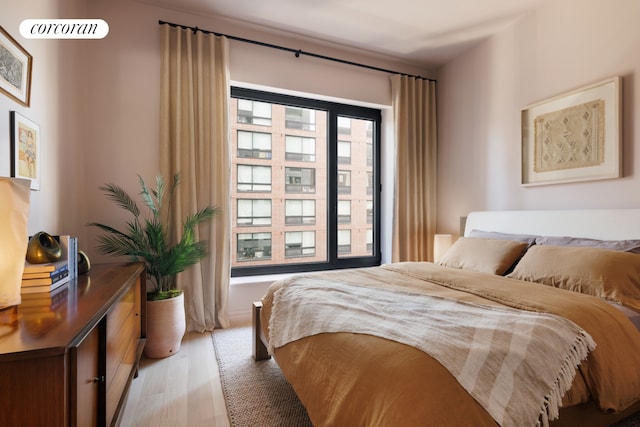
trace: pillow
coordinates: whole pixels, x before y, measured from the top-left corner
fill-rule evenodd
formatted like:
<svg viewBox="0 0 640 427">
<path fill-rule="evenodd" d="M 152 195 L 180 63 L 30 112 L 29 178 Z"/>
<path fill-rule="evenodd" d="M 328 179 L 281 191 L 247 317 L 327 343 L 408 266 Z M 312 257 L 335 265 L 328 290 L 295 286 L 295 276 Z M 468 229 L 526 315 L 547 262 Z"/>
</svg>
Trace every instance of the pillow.
<svg viewBox="0 0 640 427">
<path fill-rule="evenodd" d="M 595 296 L 640 310 L 640 255 L 600 248 L 565 246 L 534 245 L 526 253 L 507 277 L 534 282 Z"/>
<path fill-rule="evenodd" d="M 475 271 L 501 275 L 508 271 L 527 249 L 527 243 L 508 240 L 504 240 L 470 237 L 461 237 L 452 245 L 439 262 L 442 266 Z"/>
<path fill-rule="evenodd" d="M 509 240 L 528 243 L 528 246 L 535 244 L 537 236 L 533 235 L 519 234 L 502 233 L 502 232 L 487 231 L 472 229 L 469 234 L 469 237 L 489 238 L 492 239 Z"/>
<path fill-rule="evenodd" d="M 640 240 L 602 240 L 587 238 L 564 237 L 542 236 L 538 236 L 535 240 L 535 244 L 540 245 L 569 246 L 584 246 L 602 248 L 620 251 L 630 252 L 640 254 Z"/>
</svg>

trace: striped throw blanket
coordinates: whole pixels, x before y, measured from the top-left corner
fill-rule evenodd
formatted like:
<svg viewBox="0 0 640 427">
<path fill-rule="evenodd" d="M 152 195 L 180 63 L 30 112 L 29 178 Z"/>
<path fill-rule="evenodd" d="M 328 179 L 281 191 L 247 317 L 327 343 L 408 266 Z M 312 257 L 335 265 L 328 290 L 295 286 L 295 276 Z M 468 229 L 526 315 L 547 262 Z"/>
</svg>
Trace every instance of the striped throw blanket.
<svg viewBox="0 0 640 427">
<path fill-rule="evenodd" d="M 338 283 L 311 277 L 303 277 L 276 291 L 269 325 L 270 351 L 302 338 L 320 333 L 345 332 L 371 335 L 414 346 L 439 361 L 495 420 L 500 426 L 544 426 L 557 417 L 562 397 L 571 386 L 578 365 L 596 346 L 590 336 L 571 321 L 550 314 L 529 312 L 500 306 L 487 306 L 419 294 Z"/>
</svg>

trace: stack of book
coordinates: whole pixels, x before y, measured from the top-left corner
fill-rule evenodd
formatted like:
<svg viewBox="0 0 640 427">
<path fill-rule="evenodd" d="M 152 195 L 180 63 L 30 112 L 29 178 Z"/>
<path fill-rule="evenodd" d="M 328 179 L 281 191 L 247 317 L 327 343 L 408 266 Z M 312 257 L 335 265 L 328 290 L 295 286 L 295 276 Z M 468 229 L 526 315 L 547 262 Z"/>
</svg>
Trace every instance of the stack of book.
<svg viewBox="0 0 640 427">
<path fill-rule="evenodd" d="M 62 257 L 59 261 L 41 264 L 33 264 L 26 262 L 23 273 L 21 291 L 22 294 L 28 294 L 44 292 L 51 292 L 59 288 L 77 278 L 77 238 L 65 235 L 53 236 L 59 241 L 62 251 Z"/>
<path fill-rule="evenodd" d="M 39 314 L 58 311 L 64 309 L 66 304 L 69 291 L 68 286 L 61 286 L 53 291 L 44 293 L 38 293 L 26 294 L 22 296 L 22 302 L 20 306 L 20 312 L 23 314 Z"/>
<path fill-rule="evenodd" d="M 35 264 L 25 263 L 22 281 L 21 293 L 26 294 L 44 292 L 50 292 L 69 282 L 69 267 L 67 259 L 63 259 L 55 262 L 40 264 Z"/>
</svg>

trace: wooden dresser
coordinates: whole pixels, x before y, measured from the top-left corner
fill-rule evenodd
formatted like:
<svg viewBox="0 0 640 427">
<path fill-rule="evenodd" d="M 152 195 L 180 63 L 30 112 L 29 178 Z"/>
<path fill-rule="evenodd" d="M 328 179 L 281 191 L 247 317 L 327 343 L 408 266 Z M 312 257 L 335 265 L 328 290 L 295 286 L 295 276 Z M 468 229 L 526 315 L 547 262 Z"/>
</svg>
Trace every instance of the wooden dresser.
<svg viewBox="0 0 640 427">
<path fill-rule="evenodd" d="M 116 424 L 131 381 L 137 373 L 138 364 L 143 350 L 146 332 L 145 313 L 146 284 L 143 264 L 136 263 L 95 265 L 90 272 L 71 282 L 58 292 L 23 296 L 22 305 L 0 311 L 0 426 L 110 426 Z"/>
</svg>

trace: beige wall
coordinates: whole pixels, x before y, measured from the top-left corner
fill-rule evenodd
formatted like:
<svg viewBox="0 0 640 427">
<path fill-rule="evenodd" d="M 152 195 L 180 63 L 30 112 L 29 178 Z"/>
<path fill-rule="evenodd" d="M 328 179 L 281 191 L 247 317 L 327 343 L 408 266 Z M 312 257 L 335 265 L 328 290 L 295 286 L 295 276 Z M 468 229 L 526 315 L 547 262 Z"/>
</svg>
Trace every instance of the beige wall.
<svg viewBox="0 0 640 427">
<path fill-rule="evenodd" d="M 41 133 L 41 153 L 43 157 L 41 184 L 41 191 L 31 191 L 31 209 L 28 227 L 30 234 L 43 230 L 56 234 L 78 234 L 84 219 L 83 186 L 84 168 L 84 146 L 80 133 L 83 118 L 81 113 L 91 101 L 80 96 L 80 89 L 84 76 L 83 71 L 82 42 L 50 40 L 28 40 L 21 37 L 18 28 L 22 20 L 30 18 L 57 18 L 62 16 L 70 18 L 84 16 L 84 6 L 81 0 L 52 1 L 48 0 L 27 0 L 16 2 L 1 0 L 0 25 L 33 56 L 31 99 L 30 107 L 25 107 L 0 93 L 0 176 L 10 176 L 10 111 L 16 111 L 39 125 Z"/>
<path fill-rule="evenodd" d="M 473 210 L 520 209 L 623 208 L 640 206 L 640 176 L 637 171 L 640 158 L 640 138 L 633 123 L 640 123 L 640 87 L 636 80 L 640 69 L 640 26 L 636 23 L 640 17 L 640 2 L 633 0 L 553 0 L 547 2 L 511 27 L 438 69 L 439 111 L 439 184 L 438 232 L 458 233 L 459 217 Z M 624 177 L 620 179 L 528 187 L 520 186 L 520 110 L 530 104 L 613 76 L 621 76 L 623 83 L 623 163 Z"/>
<path fill-rule="evenodd" d="M 88 56 L 88 73 L 91 77 L 88 90 L 95 102 L 85 115 L 91 137 L 89 142 L 92 167 L 86 177 L 88 210 L 88 218 L 97 221 L 113 220 L 119 213 L 108 204 L 96 188 L 106 181 L 116 181 L 132 191 L 137 191 L 136 172 L 148 178 L 152 177 L 158 172 L 159 54 L 159 19 L 237 36 L 285 46 L 404 72 L 428 75 L 428 71 L 392 62 L 388 58 L 367 57 L 356 51 L 344 51 L 302 40 L 293 40 L 283 35 L 269 35 L 252 28 L 218 18 L 192 15 L 151 6 L 145 3 L 127 0 L 93 0 L 87 4 L 90 16 L 107 20 L 110 26 L 110 35 L 102 41 L 94 42 Z M 365 105 L 373 105 L 389 109 L 391 101 L 389 75 L 303 56 L 296 58 L 294 54 L 230 40 L 230 74 L 233 82 L 248 87 L 277 88 L 294 93 L 314 93 L 330 99 L 351 99 Z M 392 165 L 386 165 L 384 172 L 392 180 Z M 391 152 L 391 139 L 386 138 L 387 155 Z M 386 206 L 390 207 L 392 195 L 388 191 Z M 88 240 L 93 242 L 93 230 L 89 230 Z M 390 225 L 384 231 L 390 240 Z M 385 188 L 393 188 L 392 181 Z"/>
<path fill-rule="evenodd" d="M 409 73 L 429 75 L 429 71 L 395 62 L 389 58 L 365 55 L 358 51 L 347 51 L 305 40 L 293 40 L 285 35 L 267 35 L 256 29 L 214 17 L 198 16 L 155 7 L 133 0 L 29 0 L 18 2 L 0 0 L 3 4 L 0 25 L 9 30 L 34 57 L 33 95 L 31 108 L 24 108 L 0 95 L 0 138 L 7 140 L 0 144 L 0 175 L 9 176 L 9 111 L 18 110 L 42 126 L 44 158 L 42 192 L 32 192 L 32 212 L 29 223 L 30 232 L 42 230 L 76 235 L 92 260 L 106 261 L 93 250 L 95 230 L 83 226 L 89 221 L 115 223 L 122 213 L 105 200 L 98 187 L 106 182 L 118 183 L 134 194 L 138 191 L 136 173 L 150 180 L 159 171 L 158 134 L 159 96 L 159 19 L 281 45 Z M 297 58 L 290 53 L 233 41 L 230 45 L 230 71 L 233 82 L 252 87 L 278 88 L 295 93 L 314 93 L 333 100 L 348 99 L 386 109 L 385 119 L 389 122 L 390 84 L 387 74 L 324 61 L 304 56 Z M 110 26 L 109 36 L 102 40 L 67 41 L 27 40 L 20 38 L 17 26 L 26 18 L 68 18 L 87 17 L 104 19 Z M 390 133 L 386 129 L 386 158 L 391 160 Z M 386 176 L 392 179 L 392 163 L 384 166 Z M 387 191 L 385 207 L 389 209 L 392 195 Z M 389 239 L 391 229 L 388 225 L 384 231 Z M 392 188 L 392 181 L 384 188 Z"/>
<path fill-rule="evenodd" d="M 634 171 L 640 157 L 634 123 L 640 122 L 638 103 L 640 87 L 635 80 L 640 66 L 640 27 L 636 22 L 640 14 L 640 3 L 636 0 L 551 0 L 509 28 L 438 69 L 439 113 L 439 231 L 457 233 L 459 217 L 474 209 L 537 209 L 640 206 L 640 176 Z M 136 173 L 150 179 L 158 172 L 159 52 L 158 19 L 162 19 L 417 74 L 428 75 L 426 71 L 396 63 L 387 58 L 363 56 L 360 52 L 335 50 L 329 46 L 261 33 L 255 29 L 213 17 L 189 15 L 131 0 L 2 0 L 0 22 L 34 57 L 34 66 L 31 108 L 22 107 L 0 94 L 0 175 L 9 176 L 9 111 L 17 110 L 41 125 L 44 157 L 42 191 L 32 193 L 32 211 L 29 223 L 30 233 L 42 230 L 79 235 L 81 246 L 93 245 L 93 234 L 83 225 L 89 221 L 115 221 L 121 213 L 106 202 L 96 187 L 106 182 L 114 181 L 137 193 Z M 520 184 L 520 109 L 529 104 L 614 75 L 623 76 L 624 175 L 623 179 L 523 188 Z M 326 62 L 231 41 L 231 76 L 234 81 L 360 101 L 363 105 L 390 105 L 390 85 L 386 74 Z M 24 18 L 50 18 L 88 17 L 105 19 L 111 27 L 107 39 L 79 41 L 25 40 L 18 35 L 18 25 Z M 392 188 L 393 169 L 390 126 L 386 126 L 385 139 L 383 173 L 392 180 L 384 188 Z M 383 198 L 386 219 L 390 220 L 392 194 L 385 190 Z"/>
</svg>

